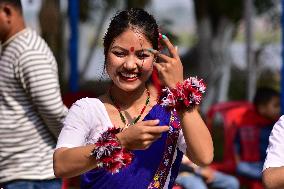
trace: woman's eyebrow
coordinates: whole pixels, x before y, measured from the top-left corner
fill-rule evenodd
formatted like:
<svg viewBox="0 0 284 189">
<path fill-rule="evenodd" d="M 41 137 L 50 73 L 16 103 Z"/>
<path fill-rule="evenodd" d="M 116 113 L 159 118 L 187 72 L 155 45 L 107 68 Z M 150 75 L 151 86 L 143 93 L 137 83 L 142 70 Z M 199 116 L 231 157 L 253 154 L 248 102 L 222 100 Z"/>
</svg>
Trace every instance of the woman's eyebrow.
<svg viewBox="0 0 284 189">
<path fill-rule="evenodd" d="M 135 52 L 147 52 L 148 50 L 143 48 L 143 49 L 136 50 Z"/>
<path fill-rule="evenodd" d="M 114 50 L 112 49 L 118 49 L 124 51 L 128 51 L 128 50 L 120 46 L 114 46 L 110 49 Z"/>
</svg>

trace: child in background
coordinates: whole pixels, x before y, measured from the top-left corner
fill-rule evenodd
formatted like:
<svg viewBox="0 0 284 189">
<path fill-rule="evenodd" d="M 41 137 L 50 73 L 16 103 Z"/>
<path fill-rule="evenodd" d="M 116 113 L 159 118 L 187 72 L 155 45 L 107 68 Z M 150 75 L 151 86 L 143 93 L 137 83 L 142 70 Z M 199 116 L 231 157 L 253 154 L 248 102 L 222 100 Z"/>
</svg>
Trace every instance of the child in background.
<svg viewBox="0 0 284 189">
<path fill-rule="evenodd" d="M 235 143 L 237 165 L 236 170 L 238 175 L 243 176 L 250 179 L 255 179 L 260 180 L 262 176 L 262 170 L 264 162 L 266 155 L 266 151 L 268 144 L 269 140 L 269 136 L 274 124 L 278 119 L 280 115 L 280 94 L 276 90 L 265 87 L 261 87 L 263 88 L 258 88 L 253 102 L 254 108 L 247 111 L 243 115 L 238 123 L 236 123 L 238 128 Z"/>
</svg>

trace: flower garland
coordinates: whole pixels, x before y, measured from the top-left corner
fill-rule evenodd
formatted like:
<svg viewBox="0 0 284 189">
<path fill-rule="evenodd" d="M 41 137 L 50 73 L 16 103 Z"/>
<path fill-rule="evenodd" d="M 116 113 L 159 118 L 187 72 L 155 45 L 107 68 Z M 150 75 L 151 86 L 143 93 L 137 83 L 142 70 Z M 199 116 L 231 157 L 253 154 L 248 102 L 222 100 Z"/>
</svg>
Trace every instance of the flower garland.
<svg viewBox="0 0 284 189">
<path fill-rule="evenodd" d="M 112 127 L 114 128 L 110 128 L 105 132 L 103 133 L 95 144 L 95 148 L 94 149 L 91 153 L 90 155 L 94 157 L 97 161 L 97 167 L 106 169 L 108 171 L 112 173 L 112 174 L 117 173 L 123 168 L 129 165 L 132 161 L 133 157 L 133 153 L 132 153 L 125 148 L 122 147 L 120 143 L 115 134 L 119 133 L 120 129 L 116 128 Z"/>
<path fill-rule="evenodd" d="M 171 109 L 175 108 L 177 110 L 185 108 L 193 108 L 200 103 L 202 99 L 202 95 L 205 91 L 206 87 L 202 79 L 199 80 L 197 77 L 190 77 L 181 83 L 177 83 L 176 87 L 171 89 L 167 87 L 165 87 L 162 91 L 162 95 L 159 102 L 162 106 L 165 106 Z"/>
</svg>

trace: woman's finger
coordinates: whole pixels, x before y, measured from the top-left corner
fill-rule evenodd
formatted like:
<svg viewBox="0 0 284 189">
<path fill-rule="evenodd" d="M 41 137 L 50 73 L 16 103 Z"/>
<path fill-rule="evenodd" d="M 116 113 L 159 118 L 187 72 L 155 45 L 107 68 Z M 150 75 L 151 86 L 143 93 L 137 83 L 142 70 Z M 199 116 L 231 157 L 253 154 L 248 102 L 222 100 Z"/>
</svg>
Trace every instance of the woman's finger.
<svg viewBox="0 0 284 189">
<path fill-rule="evenodd" d="M 165 68 L 164 64 L 158 63 L 154 63 L 153 65 L 155 66 L 159 74 L 162 72 Z"/>
<path fill-rule="evenodd" d="M 169 51 L 169 52 L 173 58 L 178 59 L 179 59 L 179 56 L 176 49 L 170 41 L 165 35 L 162 35 L 162 40 L 166 45 Z"/>
<path fill-rule="evenodd" d="M 172 62 L 172 58 L 168 56 L 163 54 L 156 50 L 151 48 L 147 49 L 148 51 L 154 54 L 165 61 L 166 62 Z"/>
</svg>

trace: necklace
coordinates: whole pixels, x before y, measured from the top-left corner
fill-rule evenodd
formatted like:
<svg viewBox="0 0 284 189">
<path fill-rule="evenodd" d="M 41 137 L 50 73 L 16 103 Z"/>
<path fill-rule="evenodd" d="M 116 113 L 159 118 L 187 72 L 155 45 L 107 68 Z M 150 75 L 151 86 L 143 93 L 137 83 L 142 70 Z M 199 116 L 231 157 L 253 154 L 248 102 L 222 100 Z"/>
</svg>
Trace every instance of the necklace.
<svg viewBox="0 0 284 189">
<path fill-rule="evenodd" d="M 140 112 L 140 114 L 136 117 L 132 123 L 126 123 L 126 119 L 124 115 L 122 114 L 120 106 L 119 106 L 111 94 L 111 90 L 109 90 L 109 95 L 111 100 L 115 106 L 118 111 L 122 122 L 124 123 L 125 127 L 126 128 L 122 128 L 122 130 L 127 128 L 128 127 L 137 123 L 141 117 L 150 101 L 150 92 L 146 89 L 147 94 L 147 98 L 145 104 Z"/>
</svg>

